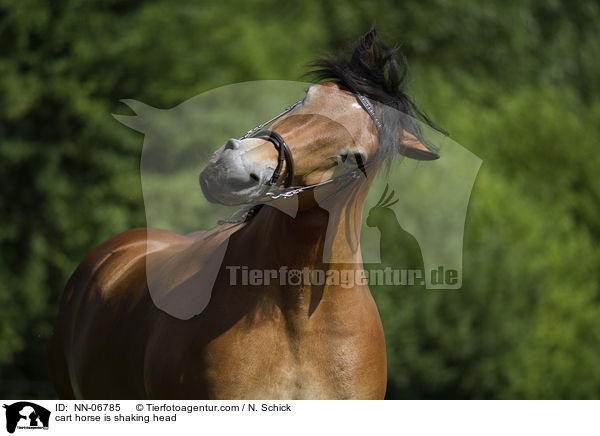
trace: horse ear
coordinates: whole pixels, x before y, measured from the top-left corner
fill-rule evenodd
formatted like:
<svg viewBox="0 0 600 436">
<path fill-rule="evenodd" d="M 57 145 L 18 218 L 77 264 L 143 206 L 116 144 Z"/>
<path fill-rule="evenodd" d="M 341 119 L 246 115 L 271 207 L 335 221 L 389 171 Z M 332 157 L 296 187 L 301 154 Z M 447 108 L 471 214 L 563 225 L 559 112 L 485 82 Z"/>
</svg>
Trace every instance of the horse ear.
<svg viewBox="0 0 600 436">
<path fill-rule="evenodd" d="M 439 158 L 439 154 L 426 147 L 417 137 L 405 130 L 404 130 L 401 137 L 399 140 L 399 153 L 409 158 L 417 160 L 435 160 Z"/>
<path fill-rule="evenodd" d="M 359 38 L 357 45 L 352 55 L 351 63 L 358 65 L 362 64 L 367 65 L 372 65 L 375 63 L 376 59 L 375 47 L 377 39 L 377 35 L 376 31 L 373 26 L 371 29 Z"/>
</svg>

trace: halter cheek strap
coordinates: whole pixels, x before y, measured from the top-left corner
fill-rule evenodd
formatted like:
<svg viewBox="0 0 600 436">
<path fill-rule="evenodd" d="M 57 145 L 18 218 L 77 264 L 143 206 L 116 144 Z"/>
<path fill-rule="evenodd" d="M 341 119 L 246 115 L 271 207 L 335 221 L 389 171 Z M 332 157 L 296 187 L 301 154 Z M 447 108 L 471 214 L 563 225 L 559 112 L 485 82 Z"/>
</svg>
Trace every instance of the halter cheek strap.
<svg viewBox="0 0 600 436">
<path fill-rule="evenodd" d="M 359 103 L 368 114 L 373 121 L 376 126 L 378 131 L 382 129 L 383 125 L 377 116 L 373 107 L 367 98 L 363 95 L 359 93 L 354 93 L 356 98 Z"/>
<path fill-rule="evenodd" d="M 289 112 L 299 105 L 304 101 L 300 100 L 291 105 L 282 112 L 266 122 L 262 123 L 250 130 L 239 139 L 243 140 L 253 136 L 255 134 L 260 130 L 269 125 Z"/>
</svg>

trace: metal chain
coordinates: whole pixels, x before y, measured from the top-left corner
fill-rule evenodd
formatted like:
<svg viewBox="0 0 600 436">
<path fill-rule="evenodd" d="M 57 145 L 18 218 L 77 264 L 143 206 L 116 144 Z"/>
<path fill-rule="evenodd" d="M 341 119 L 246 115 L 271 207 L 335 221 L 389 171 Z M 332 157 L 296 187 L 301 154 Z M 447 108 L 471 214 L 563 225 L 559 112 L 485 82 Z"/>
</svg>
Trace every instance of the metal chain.
<svg viewBox="0 0 600 436">
<path fill-rule="evenodd" d="M 357 178 L 358 174 L 355 170 L 338 177 L 321 182 L 317 184 L 310 185 L 293 188 L 291 190 L 278 193 L 268 192 L 264 194 L 273 200 L 280 198 L 289 198 L 299 194 L 307 190 L 312 189 L 329 184 L 336 182 L 337 183 L 345 180 L 346 179 L 353 179 Z"/>
</svg>

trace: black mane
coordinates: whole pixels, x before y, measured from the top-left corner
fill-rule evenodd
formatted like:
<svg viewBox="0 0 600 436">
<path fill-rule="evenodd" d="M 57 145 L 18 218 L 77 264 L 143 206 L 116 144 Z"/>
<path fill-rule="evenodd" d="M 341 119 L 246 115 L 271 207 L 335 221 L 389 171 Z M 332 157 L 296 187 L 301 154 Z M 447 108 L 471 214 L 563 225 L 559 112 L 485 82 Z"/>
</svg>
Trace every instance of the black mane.
<svg viewBox="0 0 600 436">
<path fill-rule="evenodd" d="M 413 121 L 411 117 L 416 118 L 428 125 L 437 129 L 429 118 L 404 91 L 408 68 L 406 58 L 398 48 L 390 48 L 377 37 L 375 28 L 373 28 L 358 39 L 356 47 L 350 59 L 342 54 L 317 60 L 309 65 L 315 68 L 308 74 L 319 80 L 326 80 L 335 82 L 353 92 L 357 92 L 366 96 L 375 102 L 382 116 L 382 120 L 388 132 L 380 132 L 380 135 L 387 136 L 388 141 L 383 141 L 385 154 L 389 156 L 389 152 L 396 151 L 400 145 L 396 139 L 399 126 L 414 134 L 428 147 L 432 145 L 424 143 L 418 124 Z M 410 116 L 399 119 L 397 111 Z M 386 110 L 386 106 L 395 110 Z M 395 111 L 397 116 L 392 116 Z"/>
</svg>

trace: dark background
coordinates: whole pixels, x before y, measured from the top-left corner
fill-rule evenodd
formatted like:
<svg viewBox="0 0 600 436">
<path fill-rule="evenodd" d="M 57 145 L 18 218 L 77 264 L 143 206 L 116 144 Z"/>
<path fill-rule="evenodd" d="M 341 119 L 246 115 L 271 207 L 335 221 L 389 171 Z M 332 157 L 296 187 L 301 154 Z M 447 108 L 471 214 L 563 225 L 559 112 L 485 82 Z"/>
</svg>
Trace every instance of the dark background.
<svg viewBox="0 0 600 436">
<path fill-rule="evenodd" d="M 600 4 L 596 1 L 537 0 L 501 1 L 457 0 L 357 1 L 307 0 L 300 3 L 249 0 L 237 2 L 147 1 L 0 1 L 0 394 L 4 398 L 46 398 L 54 396 L 45 366 L 45 351 L 62 288 L 80 260 L 100 242 L 127 228 L 145 225 L 139 170 L 142 136 L 118 124 L 110 113 L 130 114 L 118 100 L 130 97 L 166 109 L 206 90 L 236 82 L 267 79 L 299 80 L 307 63 L 321 54 L 349 46 L 376 21 L 380 37 L 391 44 L 401 44 L 411 66 L 410 89 L 417 102 L 455 140 L 478 155 L 484 162 L 473 190 L 465 232 L 464 289 L 452 292 L 419 291 L 396 293 L 384 288 L 374 290 L 387 336 L 390 398 L 600 398 L 600 185 L 598 181 L 600 125 L 600 37 Z"/>
</svg>

